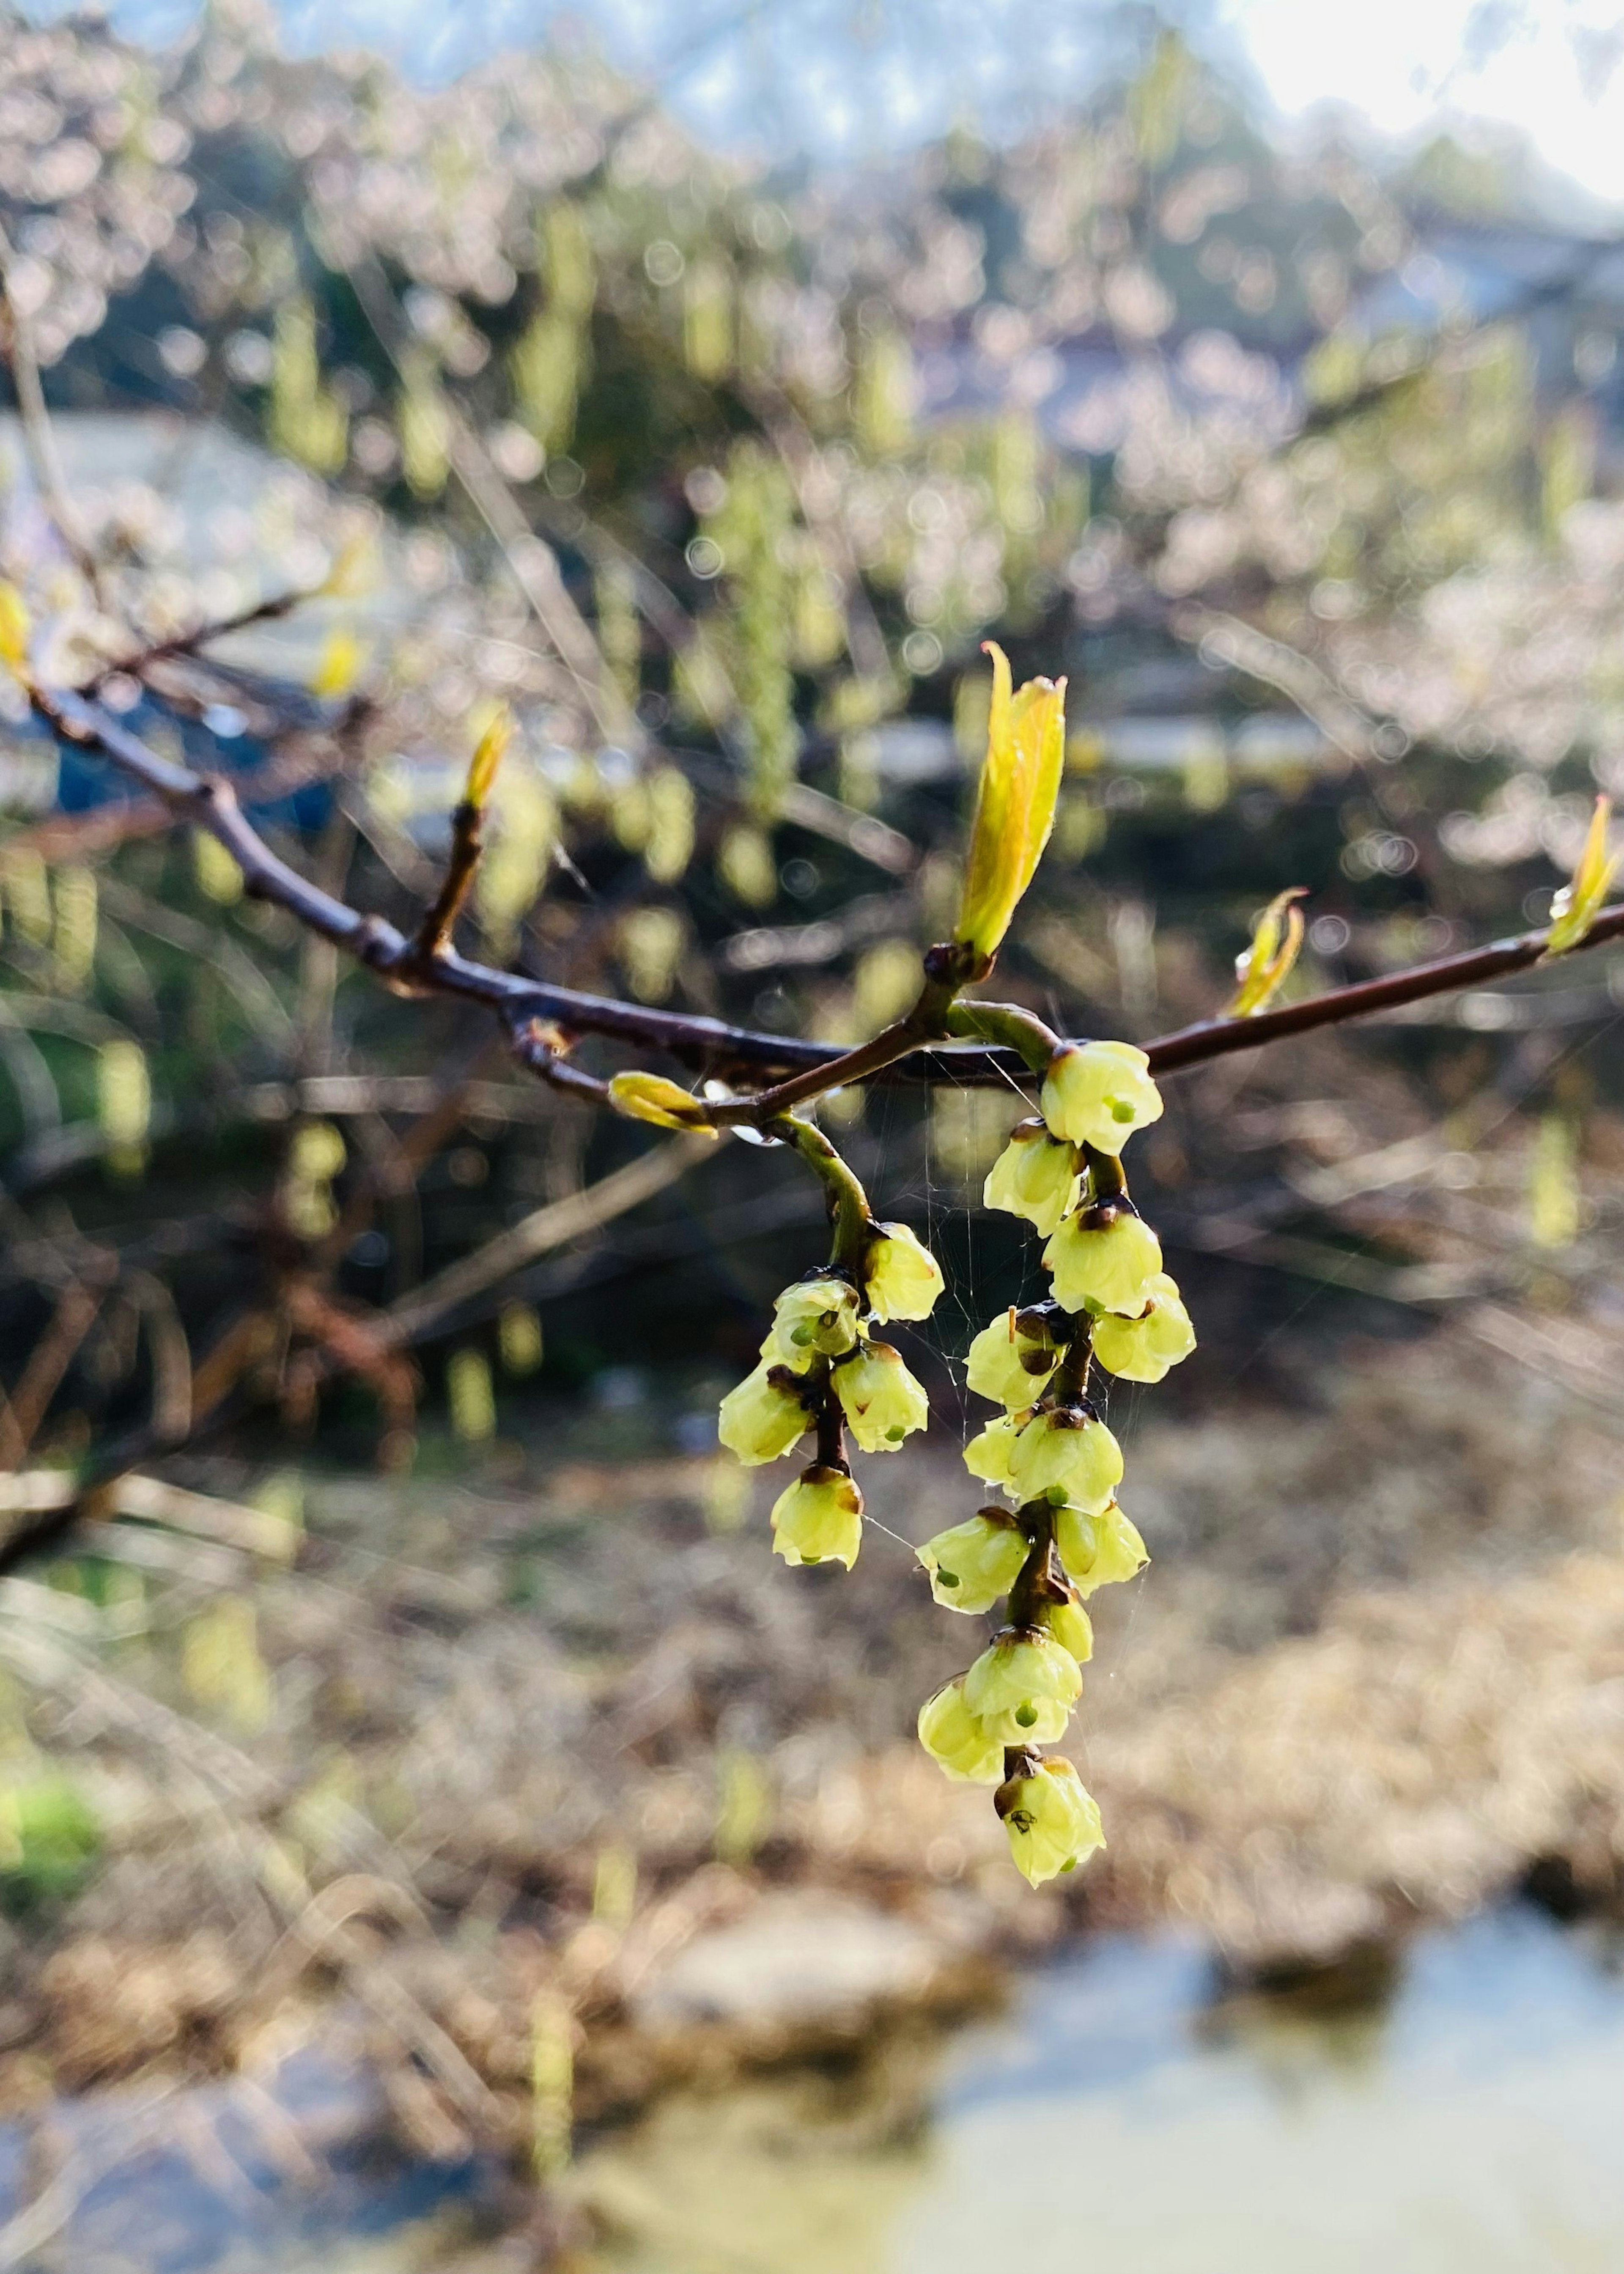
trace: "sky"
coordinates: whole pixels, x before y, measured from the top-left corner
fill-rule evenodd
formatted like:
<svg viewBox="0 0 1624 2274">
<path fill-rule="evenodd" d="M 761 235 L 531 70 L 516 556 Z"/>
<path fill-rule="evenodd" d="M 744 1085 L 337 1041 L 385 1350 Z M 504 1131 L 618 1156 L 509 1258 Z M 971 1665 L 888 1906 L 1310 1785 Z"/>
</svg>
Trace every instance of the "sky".
<svg viewBox="0 0 1624 2274">
<path fill-rule="evenodd" d="M 415 76 L 437 79 L 504 47 L 532 45 L 572 17 L 620 63 L 658 79 L 666 100 L 708 141 L 781 155 L 789 147 L 833 160 L 872 157 L 926 139 L 967 117 L 994 134 L 1025 123 L 1042 104 L 1079 94 L 1121 50 L 1131 12 L 1116 0 L 279 0 L 289 43 L 303 49 L 364 45 L 394 54 Z M 1543 159 L 1598 199 L 1624 205 L 1624 0 L 1169 0 L 1199 47 L 1252 78 L 1288 124 L 1329 102 L 1352 109 L 1379 134 L 1404 141 L 1446 124 L 1519 129 Z M 112 14 L 128 30 L 159 39 L 189 19 L 196 0 L 113 0 Z M 41 0 L 37 14 L 60 13 L 59 0 Z"/>
</svg>

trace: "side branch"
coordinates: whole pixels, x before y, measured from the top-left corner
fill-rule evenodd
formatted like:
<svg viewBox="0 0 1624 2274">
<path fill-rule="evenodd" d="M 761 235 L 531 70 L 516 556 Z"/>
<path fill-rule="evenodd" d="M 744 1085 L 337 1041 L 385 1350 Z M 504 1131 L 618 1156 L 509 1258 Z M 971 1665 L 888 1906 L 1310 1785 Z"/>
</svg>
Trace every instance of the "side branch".
<svg viewBox="0 0 1624 2274">
<path fill-rule="evenodd" d="M 120 772 L 162 801 L 177 820 L 209 832 L 233 855 L 251 894 L 283 907 L 305 927 L 355 957 L 401 994 L 439 994 L 485 1004 L 503 1021 L 520 1056 L 544 1079 L 601 1103 L 606 1092 L 600 1080 L 568 1064 L 567 1052 L 577 1038 L 592 1034 L 665 1054 L 692 1071 L 737 1084 L 766 1081 L 778 1087 L 721 1107 L 718 1121 L 759 1119 L 814 1096 L 835 1080 L 1012 1087 L 1033 1078 L 1019 1050 L 984 1043 L 932 1043 L 946 1020 L 911 1014 L 907 1037 L 893 1029 L 854 1052 L 826 1043 L 756 1032 L 707 1017 L 684 1015 L 582 993 L 485 966 L 445 947 L 431 957 L 385 920 L 357 910 L 305 879 L 273 853 L 243 814 L 231 785 L 160 757 L 104 710 L 79 696 L 34 687 L 28 690 L 36 712 L 65 742 L 104 755 Z M 1239 1051 L 1502 979 L 1535 967 L 1547 953 L 1551 933 L 1542 930 L 1245 1017 L 1203 1020 L 1147 1044 L 1151 1072 L 1159 1077 Z M 1624 939 L 1623 903 L 1601 911 L 1575 953 Z"/>
</svg>

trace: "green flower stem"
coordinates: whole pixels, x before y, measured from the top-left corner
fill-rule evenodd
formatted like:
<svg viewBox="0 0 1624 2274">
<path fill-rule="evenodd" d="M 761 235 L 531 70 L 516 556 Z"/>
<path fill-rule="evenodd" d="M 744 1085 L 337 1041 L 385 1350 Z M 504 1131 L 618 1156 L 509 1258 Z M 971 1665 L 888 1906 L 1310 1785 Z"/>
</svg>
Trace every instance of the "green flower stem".
<svg viewBox="0 0 1624 2274">
<path fill-rule="evenodd" d="M 1043 1074 L 1060 1045 L 1060 1038 L 1037 1016 L 1015 1005 L 973 1001 L 954 1003 L 947 1013 L 946 1023 L 949 1035 L 959 1038 L 981 1041 L 1016 1050 L 1034 1073 Z"/>
<path fill-rule="evenodd" d="M 871 1231 L 873 1219 L 863 1186 L 828 1138 L 810 1123 L 785 1113 L 768 1125 L 769 1132 L 791 1146 L 808 1163 L 826 1189 L 835 1228 L 831 1261 L 850 1271 L 861 1287 L 863 1256 Z"/>
</svg>

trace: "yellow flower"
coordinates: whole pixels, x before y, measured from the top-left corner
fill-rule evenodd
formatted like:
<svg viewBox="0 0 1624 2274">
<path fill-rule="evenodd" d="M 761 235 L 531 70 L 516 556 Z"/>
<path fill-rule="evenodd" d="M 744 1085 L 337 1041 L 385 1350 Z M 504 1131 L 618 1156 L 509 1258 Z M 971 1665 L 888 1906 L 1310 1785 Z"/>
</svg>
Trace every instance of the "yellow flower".
<svg viewBox="0 0 1624 2274">
<path fill-rule="evenodd" d="M 1041 1623 L 1044 1630 L 1080 1665 L 1087 1662 L 1093 1656 L 1094 1640 L 1092 1623 L 1088 1615 L 1077 1600 L 1045 1604 L 1041 1611 Z"/>
<path fill-rule="evenodd" d="M 966 1384 L 974 1392 L 1000 1404 L 1011 1412 L 1027 1409 L 1036 1402 L 1059 1359 L 1059 1352 L 1047 1337 L 1026 1334 L 1019 1322 L 1024 1315 L 1011 1308 L 981 1331 L 972 1343 L 966 1359 Z"/>
<path fill-rule="evenodd" d="M 866 1290 L 874 1316 L 880 1321 L 921 1319 L 929 1315 L 944 1286 L 942 1271 L 929 1251 L 905 1224 L 891 1223 L 877 1226 L 878 1236 L 870 1241 L 863 1259 Z"/>
<path fill-rule="evenodd" d="M 1014 1418 L 1007 1416 L 991 1422 L 964 1447 L 963 1462 L 973 1475 L 991 1485 L 1006 1487 L 1010 1483 L 1009 1465 L 1019 1425 Z"/>
<path fill-rule="evenodd" d="M 791 1285 L 774 1300 L 775 1324 L 762 1350 L 800 1374 L 805 1372 L 816 1356 L 838 1356 L 853 1348 L 858 1336 L 856 1290 L 847 1282 L 827 1273 Z"/>
<path fill-rule="evenodd" d="M 965 1677 L 961 1676 L 933 1695 L 920 1711 L 917 1726 L 921 1744 L 951 1779 L 986 1785 L 998 1784 L 1004 1778 L 1004 1747 L 1002 1742 L 984 1730 L 964 1701 Z"/>
<path fill-rule="evenodd" d="M 1082 1044 L 1064 1044 L 1050 1061 L 1041 1095 L 1041 1115 L 1053 1135 L 1116 1156 L 1133 1131 L 1159 1118 L 1164 1110 L 1160 1094 L 1149 1073 L 1147 1054 L 1132 1045 L 1118 1041 L 1095 1041 Z"/>
<path fill-rule="evenodd" d="M 1086 1598 L 1101 1585 L 1129 1580 L 1143 1569 L 1149 1560 L 1143 1540 L 1133 1525 L 1115 1501 L 1096 1515 L 1070 1505 L 1057 1510 L 1054 1521 L 1054 1538 L 1064 1568 L 1081 1596 Z"/>
<path fill-rule="evenodd" d="M 1181 1362 L 1197 1346 L 1193 1329 L 1174 1280 L 1163 1271 L 1152 1277 L 1146 1310 L 1133 1320 L 1109 1313 L 1095 1320 L 1093 1337 L 1093 1352 L 1109 1371 L 1121 1377 L 1147 1384 L 1160 1382 L 1175 1364 Z"/>
<path fill-rule="evenodd" d="M 1609 855 L 1607 841 L 1613 801 L 1598 795 L 1584 845 L 1572 880 L 1555 896 L 1545 956 L 1550 959 L 1583 945 L 1601 909 L 1613 877 L 1624 858 L 1624 848 Z"/>
<path fill-rule="evenodd" d="M 717 1131 L 707 1120 L 703 1103 L 673 1081 L 650 1073 L 628 1072 L 613 1075 L 608 1086 L 610 1105 L 620 1113 L 661 1127 L 697 1131 L 715 1136 Z"/>
<path fill-rule="evenodd" d="M 1081 1674 L 1074 1658 L 1041 1630 L 1005 1628 L 973 1664 L 965 1675 L 965 1704 L 990 1735 L 1009 1744 L 1051 1743 L 1064 1733 L 1070 1713 L 1082 1688 Z"/>
<path fill-rule="evenodd" d="M 719 1440 L 746 1465 L 759 1465 L 788 1453 L 808 1426 L 808 1413 L 794 1387 L 793 1378 L 787 1369 L 763 1363 L 721 1400 L 718 1427 Z"/>
<path fill-rule="evenodd" d="M 1073 1766 L 1064 1759 L 1050 1758 L 1035 1763 L 1030 1773 L 1012 1778 L 999 1788 L 996 1803 L 1008 1834 L 1013 1862 L 1034 1887 L 1072 1869 L 1106 1844 L 1097 1805 L 1082 1784 Z"/>
<path fill-rule="evenodd" d="M 1077 1157 L 1071 1142 L 1056 1141 L 1042 1119 L 1034 1118 L 1019 1124 L 985 1180 L 983 1197 L 985 1206 L 1026 1218 L 1045 1237 L 1055 1230 L 1071 1206 L 1078 1175 Z"/>
<path fill-rule="evenodd" d="M 841 1406 L 860 1449 L 867 1453 L 896 1449 L 909 1434 L 925 1427 L 929 1416 L 927 1395 L 892 1346 L 869 1341 L 834 1367 L 831 1378 Z"/>
<path fill-rule="evenodd" d="M 10 582 L 0 581 L 0 662 L 18 679 L 26 678 L 31 628 L 29 612 L 19 591 Z"/>
<path fill-rule="evenodd" d="M 988 749 L 981 777 L 955 937 L 988 960 L 997 951 L 1016 907 L 1031 881 L 1051 829 L 1064 758 L 1064 681 L 1031 681 L 1012 695 L 1010 666 L 1001 649 L 988 642 L 994 669 Z"/>
<path fill-rule="evenodd" d="M 1019 1434 L 1009 1460 L 1010 1488 L 1021 1503 L 1041 1497 L 1089 1510 L 1106 1508 L 1124 1470 L 1122 1451 L 1109 1427 L 1076 1407 L 1034 1414 Z"/>
<path fill-rule="evenodd" d="M 863 1503 L 860 1489 L 842 1469 L 813 1465 L 778 1497 L 771 1512 L 774 1549 L 791 1567 L 837 1560 L 849 1570 L 856 1559 L 861 1544 Z"/>
<path fill-rule="evenodd" d="M 1043 1264 L 1052 1276 L 1056 1298 L 1068 1311 L 1107 1311 L 1138 1317 L 1150 1298 L 1151 1284 L 1162 1269 L 1162 1248 L 1154 1233 L 1142 1219 L 1120 1203 L 1108 1203 L 1102 1210 L 1086 1209 L 1065 1220 L 1043 1248 Z"/>
<path fill-rule="evenodd" d="M 1007 1594 L 1026 1560 L 1029 1545 L 1012 1516 L 996 1508 L 989 1508 L 936 1535 L 915 1552 L 929 1575 L 933 1598 L 940 1607 L 972 1615 L 986 1613 L 998 1599 Z"/>
</svg>

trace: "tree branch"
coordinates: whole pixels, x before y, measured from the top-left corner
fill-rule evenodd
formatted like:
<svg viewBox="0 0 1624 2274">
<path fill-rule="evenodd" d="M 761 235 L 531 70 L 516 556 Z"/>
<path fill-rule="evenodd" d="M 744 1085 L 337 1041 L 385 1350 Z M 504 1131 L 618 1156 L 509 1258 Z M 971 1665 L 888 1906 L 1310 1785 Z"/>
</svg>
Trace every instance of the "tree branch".
<svg viewBox="0 0 1624 2274">
<path fill-rule="evenodd" d="M 582 1035 L 596 1035 L 666 1055 L 694 1072 L 733 1081 L 776 1081 L 779 1087 L 718 1115 L 733 1121 L 781 1111 L 836 1080 L 900 1080 L 914 1083 L 1009 1087 L 1033 1078 L 1019 1052 L 987 1045 L 908 1043 L 894 1030 L 853 1053 L 823 1043 L 754 1032 L 708 1017 L 675 1013 L 582 993 L 482 965 L 448 949 L 425 961 L 413 941 L 379 916 L 363 914 L 306 880 L 274 853 L 244 817 L 230 785 L 161 757 L 102 708 L 75 695 L 33 687 L 33 707 L 63 740 L 100 754 L 164 803 L 177 819 L 213 833 L 239 863 L 249 893 L 283 907 L 309 930 L 357 959 L 402 995 L 443 995 L 485 1004 L 503 1021 L 521 1060 L 553 1084 L 603 1104 L 607 1086 L 567 1061 L 567 1050 Z M 1161 1077 L 1227 1055 L 1501 979 L 1532 968 L 1545 955 L 1550 933 L 1538 930 L 1241 1019 L 1215 1018 L 1187 1027 L 1147 1045 L 1152 1073 Z M 1624 937 L 1624 904 L 1600 913 L 1582 947 L 1589 950 Z"/>
</svg>

